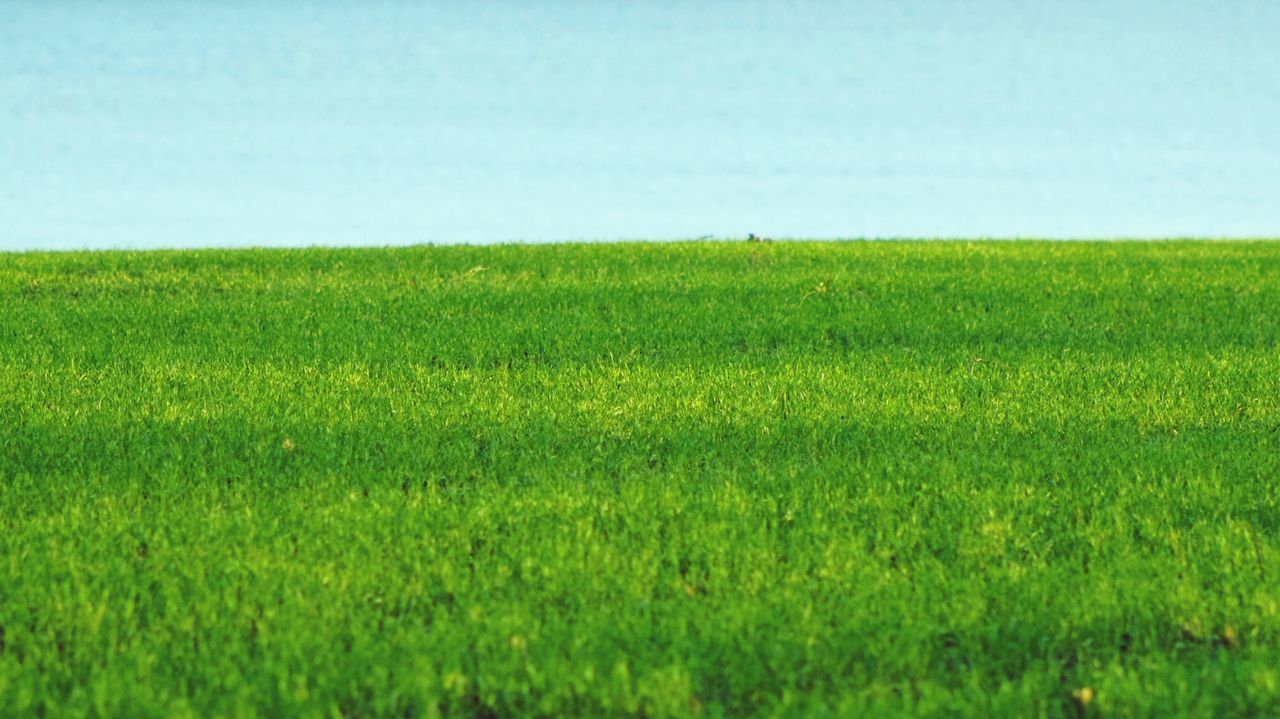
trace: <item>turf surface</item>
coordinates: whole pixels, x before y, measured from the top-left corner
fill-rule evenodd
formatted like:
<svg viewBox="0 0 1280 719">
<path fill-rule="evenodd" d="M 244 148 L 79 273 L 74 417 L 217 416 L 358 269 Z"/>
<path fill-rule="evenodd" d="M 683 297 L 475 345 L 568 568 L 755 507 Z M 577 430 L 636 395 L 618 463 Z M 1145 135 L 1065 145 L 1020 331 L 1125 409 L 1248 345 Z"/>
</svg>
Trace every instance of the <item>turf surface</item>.
<svg viewBox="0 0 1280 719">
<path fill-rule="evenodd" d="M 807 715 L 1212 716 L 1280 712 L 1280 243 L 924 243 L 720 243 L 0 255 L 0 716 L 696 716 Z"/>
</svg>

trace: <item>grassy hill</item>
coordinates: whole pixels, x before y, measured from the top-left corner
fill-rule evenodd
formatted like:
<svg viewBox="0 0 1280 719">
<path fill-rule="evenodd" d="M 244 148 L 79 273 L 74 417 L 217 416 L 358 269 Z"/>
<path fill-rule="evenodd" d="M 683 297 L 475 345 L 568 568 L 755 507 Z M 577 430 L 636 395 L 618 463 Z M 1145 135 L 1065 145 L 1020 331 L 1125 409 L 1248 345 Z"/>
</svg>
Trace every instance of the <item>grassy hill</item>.
<svg viewBox="0 0 1280 719">
<path fill-rule="evenodd" d="M 390 716 L 1115 715 L 1210 716 L 1280 712 L 1280 245 L 1262 242 L 1046 243 L 1039 242 L 645 244 L 0 255 L 0 716 Z"/>
</svg>

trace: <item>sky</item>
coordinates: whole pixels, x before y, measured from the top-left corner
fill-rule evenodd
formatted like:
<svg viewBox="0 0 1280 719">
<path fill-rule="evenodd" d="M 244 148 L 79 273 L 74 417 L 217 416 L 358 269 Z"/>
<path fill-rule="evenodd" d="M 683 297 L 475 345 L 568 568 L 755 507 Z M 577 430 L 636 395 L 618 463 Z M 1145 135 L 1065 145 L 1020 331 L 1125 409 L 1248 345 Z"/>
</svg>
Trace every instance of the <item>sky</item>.
<svg viewBox="0 0 1280 719">
<path fill-rule="evenodd" d="M 0 2 L 0 250 L 233 246 L 377 245 L 724 237 L 1045 237 L 1280 236 L 1280 3 L 1209 0 L 1027 3 L 1009 1 L 533 3 L 169 2 Z"/>
</svg>

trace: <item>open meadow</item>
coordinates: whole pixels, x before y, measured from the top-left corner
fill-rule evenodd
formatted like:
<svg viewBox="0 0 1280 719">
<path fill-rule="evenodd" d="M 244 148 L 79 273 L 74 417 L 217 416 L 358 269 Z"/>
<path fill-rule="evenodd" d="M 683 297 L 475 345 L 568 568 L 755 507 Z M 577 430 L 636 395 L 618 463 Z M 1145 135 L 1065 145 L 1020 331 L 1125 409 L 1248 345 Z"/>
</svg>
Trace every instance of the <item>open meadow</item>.
<svg viewBox="0 0 1280 719">
<path fill-rule="evenodd" d="M 1202 242 L 766 242 L 0 254 L 0 717 L 428 716 L 1211 716 L 1280 714 L 1280 243 Z"/>
</svg>

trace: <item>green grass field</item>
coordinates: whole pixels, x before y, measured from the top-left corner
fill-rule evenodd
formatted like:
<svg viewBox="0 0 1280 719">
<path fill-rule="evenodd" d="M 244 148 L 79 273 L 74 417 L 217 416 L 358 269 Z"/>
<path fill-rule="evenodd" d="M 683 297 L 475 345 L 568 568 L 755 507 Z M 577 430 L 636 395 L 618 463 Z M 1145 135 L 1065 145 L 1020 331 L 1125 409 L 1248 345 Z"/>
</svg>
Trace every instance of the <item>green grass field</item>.
<svg viewBox="0 0 1280 719">
<path fill-rule="evenodd" d="M 1058 243 L 741 243 L 0 255 L 0 716 L 870 716 L 1211 716 L 1280 714 L 1280 242 Z"/>
</svg>

